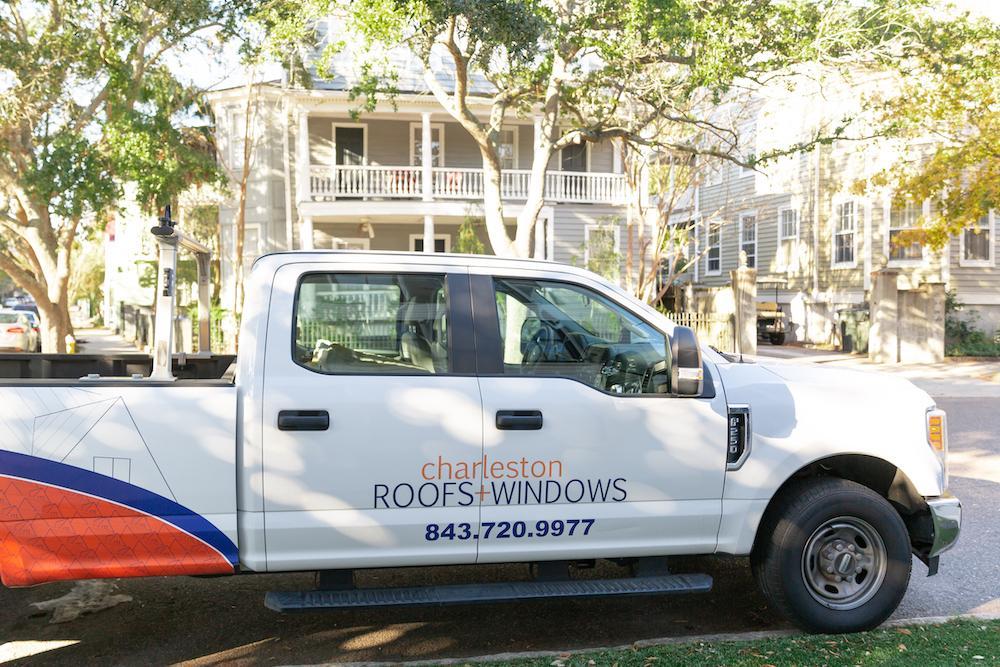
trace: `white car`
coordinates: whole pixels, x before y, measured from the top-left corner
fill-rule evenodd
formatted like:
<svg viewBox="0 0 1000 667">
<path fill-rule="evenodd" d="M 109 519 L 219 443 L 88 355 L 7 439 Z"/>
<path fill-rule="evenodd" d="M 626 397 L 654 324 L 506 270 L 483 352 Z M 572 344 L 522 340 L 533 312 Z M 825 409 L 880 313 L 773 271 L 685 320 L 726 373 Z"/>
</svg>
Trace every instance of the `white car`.
<svg viewBox="0 0 1000 667">
<path fill-rule="evenodd" d="M 30 348 L 30 351 L 40 353 L 42 349 L 40 326 L 40 317 L 33 311 L 14 308 L 23 314 L 28 318 L 32 332 L 32 338 L 33 342 Z"/>
<path fill-rule="evenodd" d="M 33 313 L 6 309 L 0 311 L 0 350 L 12 350 L 18 352 L 38 352 L 39 335 L 38 330 L 32 321 Z"/>
<path fill-rule="evenodd" d="M 318 590 L 268 593 L 264 603 L 276 610 L 477 602 L 554 597 L 696 593 L 712 589 L 709 574 L 670 572 L 670 556 L 699 554 L 746 555 L 769 604 L 809 631 L 840 632 L 874 628 L 894 611 L 907 589 L 914 554 L 933 572 L 960 532 L 961 506 L 948 492 L 946 416 L 928 395 L 904 379 L 875 373 L 746 363 L 699 346 L 695 335 L 591 272 L 547 262 L 458 255 L 304 251 L 260 257 L 248 278 L 235 377 L 222 374 L 232 357 L 174 359 L 177 372 L 210 379 L 155 380 L 133 376 L 135 356 L 37 364 L 41 378 L 0 380 L 0 471 L 0 576 L 7 587 L 83 578 L 318 571 Z M 353 588 L 355 569 L 530 562 L 534 580 L 396 589 Z M 573 570 L 603 558 L 623 567 L 616 579 L 573 578 Z M 97 377 L 105 367 L 125 377 Z"/>
</svg>

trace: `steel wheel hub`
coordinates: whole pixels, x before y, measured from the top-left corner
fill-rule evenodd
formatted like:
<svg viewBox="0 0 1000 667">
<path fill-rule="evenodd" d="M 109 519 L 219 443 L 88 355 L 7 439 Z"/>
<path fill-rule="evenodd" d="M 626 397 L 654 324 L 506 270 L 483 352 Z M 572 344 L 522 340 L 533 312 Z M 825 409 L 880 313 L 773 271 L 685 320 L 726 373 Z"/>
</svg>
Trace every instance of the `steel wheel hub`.
<svg viewBox="0 0 1000 667">
<path fill-rule="evenodd" d="M 884 578 L 887 565 L 887 553 L 882 538 L 870 524 L 856 517 L 837 517 L 822 524 L 807 541 L 802 556 L 802 577 L 812 597 L 825 606 L 836 610 L 849 610 L 861 606 L 876 594 Z"/>
</svg>

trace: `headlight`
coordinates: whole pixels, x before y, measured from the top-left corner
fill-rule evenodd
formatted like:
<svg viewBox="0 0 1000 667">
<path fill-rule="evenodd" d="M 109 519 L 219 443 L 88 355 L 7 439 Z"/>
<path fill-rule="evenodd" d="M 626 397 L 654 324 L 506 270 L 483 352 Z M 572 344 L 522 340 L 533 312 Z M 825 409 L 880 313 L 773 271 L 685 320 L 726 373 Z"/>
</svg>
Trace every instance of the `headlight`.
<svg viewBox="0 0 1000 667">
<path fill-rule="evenodd" d="M 948 446 L 946 412 L 936 408 L 930 408 L 926 414 L 926 424 L 927 442 L 940 461 L 942 469 L 942 491 L 948 488 L 948 467 L 947 462 Z"/>
</svg>

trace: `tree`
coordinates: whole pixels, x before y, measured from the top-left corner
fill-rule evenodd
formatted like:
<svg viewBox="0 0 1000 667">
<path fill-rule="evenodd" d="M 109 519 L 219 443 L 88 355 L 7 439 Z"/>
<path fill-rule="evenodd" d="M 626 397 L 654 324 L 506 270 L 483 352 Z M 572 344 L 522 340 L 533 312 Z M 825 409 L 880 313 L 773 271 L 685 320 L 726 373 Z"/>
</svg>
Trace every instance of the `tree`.
<svg viewBox="0 0 1000 667">
<path fill-rule="evenodd" d="M 209 38 L 212 30 L 231 35 L 252 5 L 208 0 L 176 0 L 168 3 L 131 0 L 11 0 L 0 5 L 0 267 L 34 298 L 41 313 L 45 351 L 65 351 L 64 337 L 72 331 L 67 301 L 75 241 L 83 228 L 92 227 L 119 199 L 122 182 L 136 182 L 141 203 L 152 212 L 193 181 L 213 180 L 217 175 L 207 135 L 183 122 L 197 111 L 198 91 L 179 83 L 164 62 L 168 54 Z"/>
<path fill-rule="evenodd" d="M 712 3 L 684 0 L 274 0 L 258 18 L 284 40 L 293 41 L 309 36 L 309 17 L 335 14 L 342 20 L 343 38 L 327 46 L 326 58 L 349 44 L 364 74 L 352 92 L 363 101 L 363 109 L 373 109 L 378 96 L 392 97 L 395 72 L 388 67 L 387 49 L 404 49 L 417 57 L 424 70 L 424 81 L 444 109 L 470 134 L 480 151 L 484 172 L 484 215 L 491 247 L 497 255 L 528 256 L 535 223 L 544 203 L 546 171 L 557 152 L 574 144 L 616 139 L 634 145 L 651 145 L 691 155 L 709 155 L 752 167 L 756 158 L 740 151 L 738 136 L 712 123 L 710 106 L 735 88 L 755 85 L 789 73 L 798 62 L 821 61 L 839 64 L 873 62 L 892 56 L 894 43 L 906 38 L 910 8 L 921 0 L 871 0 L 857 4 L 836 0 L 776 2 L 745 0 Z M 526 202 L 518 216 L 513 239 L 506 232 L 501 187 L 500 147 L 503 127 L 509 113 L 537 114 L 539 131 L 535 144 Z M 455 82 L 448 89 L 438 79 L 437 55 L 446 58 Z M 493 92 L 484 93 L 473 85 L 479 77 L 491 83 Z M 486 102 L 489 113 L 477 112 L 475 102 Z M 713 141 L 691 140 L 711 134 Z"/>
<path fill-rule="evenodd" d="M 254 165 L 254 158 L 256 154 L 259 104 L 259 86 L 255 85 L 255 73 L 252 73 L 246 84 L 246 101 L 242 116 L 242 122 L 237 148 L 242 149 L 234 152 L 233 157 L 237 160 L 237 164 L 226 166 L 230 179 L 237 182 L 237 208 L 234 220 L 235 243 L 233 260 L 234 274 L 234 299 L 232 311 L 237 318 L 241 315 L 244 296 L 245 237 L 246 227 L 246 209 L 249 179 Z"/>
<path fill-rule="evenodd" d="M 930 247 L 938 249 L 967 226 L 1000 206 L 1000 26 L 987 19 L 961 15 L 942 21 L 927 20 L 919 29 L 920 39 L 896 69 L 900 81 L 899 92 L 884 102 L 881 117 L 885 130 L 917 149 L 903 155 L 894 165 L 878 174 L 870 183 L 877 187 L 892 187 L 896 202 L 932 200 L 934 215 L 924 222 L 920 234 Z M 914 239 L 904 238 L 902 242 L 909 243 Z"/>
</svg>

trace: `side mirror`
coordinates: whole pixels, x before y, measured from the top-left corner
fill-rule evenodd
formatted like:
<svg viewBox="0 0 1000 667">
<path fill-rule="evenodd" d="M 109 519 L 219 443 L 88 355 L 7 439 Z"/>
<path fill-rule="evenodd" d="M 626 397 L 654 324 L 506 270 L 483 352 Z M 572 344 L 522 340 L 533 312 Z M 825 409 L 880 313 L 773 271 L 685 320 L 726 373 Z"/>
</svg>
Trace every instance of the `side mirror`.
<svg viewBox="0 0 1000 667">
<path fill-rule="evenodd" d="M 675 326 L 671 339 L 671 386 L 673 394 L 677 396 L 700 396 L 703 391 L 703 370 L 701 350 L 695 332 L 690 328 L 682 326 Z"/>
</svg>

